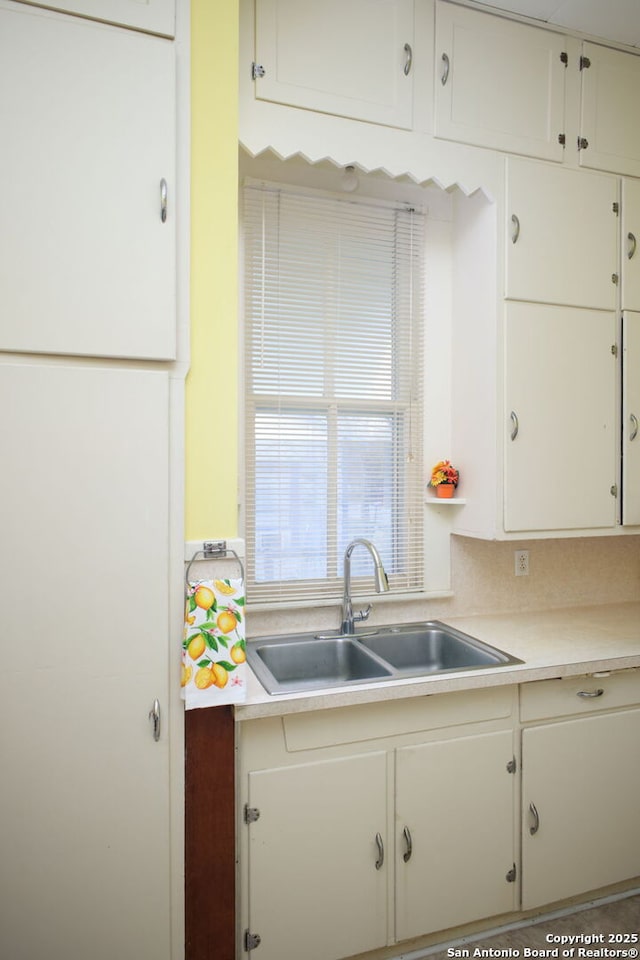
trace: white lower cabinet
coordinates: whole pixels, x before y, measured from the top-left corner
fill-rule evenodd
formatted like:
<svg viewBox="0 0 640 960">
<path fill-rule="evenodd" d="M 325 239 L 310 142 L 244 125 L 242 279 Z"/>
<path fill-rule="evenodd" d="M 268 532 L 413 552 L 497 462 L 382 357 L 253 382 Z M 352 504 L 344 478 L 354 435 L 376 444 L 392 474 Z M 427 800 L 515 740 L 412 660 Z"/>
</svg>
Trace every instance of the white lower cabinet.
<svg viewBox="0 0 640 960">
<path fill-rule="evenodd" d="M 640 836 L 637 825 L 640 784 L 640 669 L 611 674 L 524 683 L 520 688 L 520 724 L 517 720 L 515 687 L 502 687 L 241 722 L 239 732 L 239 959 L 255 949 L 257 960 L 337 960 L 441 932 L 444 938 L 461 934 L 466 925 L 482 919 L 499 918 L 588 894 L 640 877 Z"/>
<path fill-rule="evenodd" d="M 2 757 L 0 839 L 0 956 L 20 960 L 50 960 L 63 957 L 99 960 L 170 959 L 171 949 L 169 706 L 169 662 L 170 636 L 167 585 L 169 581 L 169 377 L 165 371 L 36 361 L 0 364 L 0 433 L 5 453 L 0 481 L 0 753 Z M 158 726 L 149 716 L 158 702 Z"/>
<path fill-rule="evenodd" d="M 518 885 L 515 881 L 515 778 L 510 763 L 513 757 L 512 690 L 450 695 L 354 709 L 354 727 L 349 727 L 350 708 L 285 719 L 284 725 L 270 720 L 243 722 L 240 735 L 241 777 L 240 815 L 246 824 L 240 847 L 242 929 L 238 932 L 242 950 L 256 947 L 259 960 L 334 960 L 515 909 Z M 490 724 L 469 723 L 464 699 L 480 706 L 471 719 L 494 718 Z M 459 704 L 459 727 L 453 728 Z M 385 738 L 385 714 L 390 724 Z"/>
<path fill-rule="evenodd" d="M 523 812 L 522 855 L 522 909 L 530 909 L 640 876 L 640 835 L 637 828 L 640 769 L 637 747 L 640 737 L 640 708 L 630 708 L 577 717 L 525 728 L 522 737 L 522 800 Z M 608 680 L 594 677 L 575 681 L 548 681 L 557 697 L 564 687 L 576 712 L 626 701 L 617 695 L 621 689 L 637 702 L 639 691 L 637 670 Z"/>
<path fill-rule="evenodd" d="M 350 956 L 386 945 L 387 932 L 387 853 L 389 842 L 387 827 L 387 758 L 384 751 L 249 773 L 249 805 L 261 815 L 249 828 L 249 894 L 251 931 L 260 935 L 259 960 L 281 960 L 303 956 L 308 960 Z"/>
<path fill-rule="evenodd" d="M 513 828 L 514 778 L 506 768 L 512 753 L 512 734 L 509 729 L 497 732 L 403 747 L 396 752 L 396 842 L 399 852 L 396 859 L 396 939 L 401 940 L 514 910 L 517 885 L 508 874 L 515 865 Z"/>
</svg>

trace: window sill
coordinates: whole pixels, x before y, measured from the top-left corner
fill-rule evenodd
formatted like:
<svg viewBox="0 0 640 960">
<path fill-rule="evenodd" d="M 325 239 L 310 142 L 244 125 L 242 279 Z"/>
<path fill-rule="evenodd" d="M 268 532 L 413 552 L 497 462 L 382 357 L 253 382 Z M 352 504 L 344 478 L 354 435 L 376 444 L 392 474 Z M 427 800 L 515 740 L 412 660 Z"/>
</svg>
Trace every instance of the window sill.
<svg viewBox="0 0 640 960">
<path fill-rule="evenodd" d="M 453 597 L 453 590 L 439 590 L 410 593 L 394 592 L 392 588 L 389 593 L 381 594 L 358 594 L 352 598 L 354 605 L 363 604 L 370 602 L 376 606 L 391 603 L 397 603 L 421 601 Z M 341 605 L 341 599 L 335 598 L 316 600 L 274 601 L 254 603 L 247 602 L 247 611 L 252 613 L 271 612 L 290 610 L 307 610 L 311 607 L 337 607 Z"/>
</svg>

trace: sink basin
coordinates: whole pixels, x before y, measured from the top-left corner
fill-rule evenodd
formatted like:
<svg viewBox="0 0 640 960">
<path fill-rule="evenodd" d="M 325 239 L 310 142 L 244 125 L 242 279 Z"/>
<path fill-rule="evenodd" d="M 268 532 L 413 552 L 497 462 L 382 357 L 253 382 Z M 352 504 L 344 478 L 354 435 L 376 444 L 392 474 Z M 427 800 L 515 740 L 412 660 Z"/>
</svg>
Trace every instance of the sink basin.
<svg viewBox="0 0 640 960">
<path fill-rule="evenodd" d="M 270 694 L 299 692 L 385 680 L 393 680 L 449 672 L 498 667 L 523 662 L 506 653 L 437 621 L 384 627 L 361 635 L 328 637 L 305 634 L 261 638 L 247 644 L 247 658 L 257 677 Z"/>
<path fill-rule="evenodd" d="M 506 654 L 475 639 L 437 622 L 428 622 L 420 625 L 392 628 L 370 637 L 364 637 L 359 641 L 365 648 L 373 652 L 399 671 L 429 673 L 500 665 L 506 663 L 520 662 Z"/>
<path fill-rule="evenodd" d="M 249 660 L 256 673 L 269 692 L 283 692 L 361 682 L 379 679 L 388 679 L 391 675 L 391 670 L 368 654 L 357 642 L 347 638 L 317 639 L 310 639 L 266 643 L 258 641 L 256 647 L 248 650 Z"/>
</svg>

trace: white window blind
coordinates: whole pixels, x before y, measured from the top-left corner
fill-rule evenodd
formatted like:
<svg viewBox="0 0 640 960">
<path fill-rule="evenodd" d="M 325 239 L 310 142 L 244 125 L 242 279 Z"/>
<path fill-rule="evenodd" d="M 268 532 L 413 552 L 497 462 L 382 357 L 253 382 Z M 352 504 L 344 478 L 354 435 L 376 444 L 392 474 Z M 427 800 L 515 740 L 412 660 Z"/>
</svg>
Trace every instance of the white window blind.
<svg viewBox="0 0 640 960">
<path fill-rule="evenodd" d="M 407 207 L 295 191 L 267 184 L 249 184 L 244 188 L 246 448 L 245 513 L 248 597 L 255 602 L 337 597 L 341 596 L 344 550 L 355 536 L 371 539 L 379 550 L 393 591 L 417 591 L 423 587 L 422 365 L 424 215 Z M 371 559 L 365 550 L 354 551 L 352 567 L 353 586 L 372 591 Z"/>
</svg>

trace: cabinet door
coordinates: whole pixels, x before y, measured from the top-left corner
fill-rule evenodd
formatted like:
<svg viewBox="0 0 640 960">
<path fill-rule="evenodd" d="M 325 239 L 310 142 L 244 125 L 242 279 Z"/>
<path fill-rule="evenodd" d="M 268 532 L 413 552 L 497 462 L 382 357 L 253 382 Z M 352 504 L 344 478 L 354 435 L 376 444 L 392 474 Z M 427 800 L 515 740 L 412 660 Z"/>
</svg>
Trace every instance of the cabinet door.
<svg viewBox="0 0 640 960">
<path fill-rule="evenodd" d="M 436 17 L 435 135 L 442 138 L 562 162 L 564 149 L 559 140 L 564 131 L 564 89 L 566 68 L 561 59 L 565 42 L 561 35 L 447 3 L 438 3 Z"/>
<path fill-rule="evenodd" d="M 249 803 L 260 810 L 259 820 L 249 825 L 249 919 L 251 932 L 260 936 L 260 955 L 263 960 L 306 960 L 323 960 L 349 956 L 384 946 L 387 936 L 387 875 L 391 838 L 387 836 L 387 754 L 383 752 L 249 773 Z M 384 849 L 378 849 L 377 834 Z"/>
<path fill-rule="evenodd" d="M 640 59 L 636 55 L 589 43 L 583 43 L 583 57 L 587 58 L 589 65 L 581 70 L 582 96 L 581 137 L 586 139 L 587 145 L 579 152 L 581 166 L 640 177 L 640 129 L 629 117 L 629 104 L 637 103 L 640 96 Z"/>
<path fill-rule="evenodd" d="M 62 957 L 133 960 L 144 956 L 170 960 L 168 689 L 168 376 L 163 372 L 36 364 L 0 365 L 0 429 L 4 453 L 0 481 L 0 715 L 0 754 L 4 760 L 0 782 L 0 903 L 0 956 L 20 960 Z M 162 710 L 160 738 L 156 743 L 148 715 L 156 697 Z"/>
<path fill-rule="evenodd" d="M 59 11 L 66 12 L 110 23 L 128 26 L 153 33 L 169 36 L 173 36 L 175 32 L 175 0 L 111 0 L 41 0 L 19 0 L 19 1 Z"/>
<path fill-rule="evenodd" d="M 514 865 L 514 776 L 506 770 L 513 753 L 511 730 L 407 747 L 397 750 L 396 769 L 397 881 L 396 940 L 401 940 L 509 911 L 515 908 L 516 883 L 508 881 L 507 875 Z"/>
<path fill-rule="evenodd" d="M 622 234 L 621 269 L 622 287 L 621 294 L 623 310 L 640 310 L 640 181 L 627 179 L 622 180 Z"/>
<path fill-rule="evenodd" d="M 618 218 L 614 206 L 618 197 L 617 178 L 590 174 L 511 158 L 507 163 L 506 297 L 513 299 L 589 307 L 599 309 L 616 309 L 616 286 L 611 277 L 617 273 Z"/>
<path fill-rule="evenodd" d="M 637 747 L 640 736 L 640 710 L 583 718 L 527 729 L 523 733 L 523 780 L 522 907 L 527 910 L 637 876 L 640 872 L 640 834 L 637 827 L 640 784 L 640 764 Z"/>
<path fill-rule="evenodd" d="M 412 95 L 411 50 L 413 43 L 413 0 L 325 0 L 321 5 L 314 0 L 256 0 L 256 60 L 264 68 L 265 76 L 256 80 L 256 98 L 342 116 L 404 128 L 412 127 Z"/>
<path fill-rule="evenodd" d="M 640 525 L 640 330 L 640 313 L 626 312 L 623 315 L 623 422 L 622 439 L 623 449 L 622 518 L 625 525 Z"/>
<path fill-rule="evenodd" d="M 549 530 L 613 527 L 616 522 L 616 500 L 610 490 L 617 482 L 616 403 L 616 360 L 611 348 L 616 342 L 616 319 L 614 313 L 522 303 L 507 304 L 505 324 L 505 420 L 506 442 L 505 469 L 505 527 L 506 531 Z"/>
<path fill-rule="evenodd" d="M 175 223 L 174 50 L 170 41 L 22 6 L 0 10 L 0 120 L 4 145 L 0 155 L 0 177 L 5 186 L 0 223 L 0 285 L 3 297 L 0 349 L 13 351 L 165 359 L 175 356 Z M 168 211 L 165 223 L 161 217 L 161 180 L 168 184 Z"/>
</svg>

